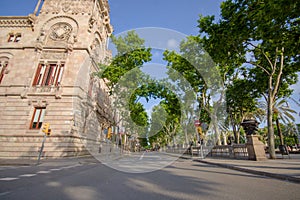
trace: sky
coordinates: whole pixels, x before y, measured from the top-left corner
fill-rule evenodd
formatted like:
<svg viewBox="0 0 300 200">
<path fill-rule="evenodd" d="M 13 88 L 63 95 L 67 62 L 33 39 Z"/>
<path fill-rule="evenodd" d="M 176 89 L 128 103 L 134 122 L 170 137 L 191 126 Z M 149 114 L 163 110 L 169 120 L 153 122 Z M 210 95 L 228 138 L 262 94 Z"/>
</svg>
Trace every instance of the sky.
<svg viewBox="0 0 300 200">
<path fill-rule="evenodd" d="M 135 29 L 149 33 L 152 33 L 145 27 L 156 27 L 156 31 L 159 29 L 166 33 L 159 34 L 162 40 L 164 36 L 173 37 L 168 40 L 165 39 L 165 44 L 158 46 L 158 52 L 163 50 L 166 47 L 178 46 L 179 40 L 188 35 L 197 35 L 199 31 L 197 25 L 197 21 L 199 18 L 199 14 L 206 16 L 207 15 L 215 15 L 218 20 L 221 0 L 142 0 L 109 0 L 111 23 L 114 28 L 114 34 L 119 36 L 122 32 Z M 0 0 L 0 16 L 25 16 L 32 13 L 38 0 Z M 300 97 L 300 88 L 299 83 L 293 86 L 295 92 L 294 99 L 299 101 Z M 148 37 L 149 35 L 151 45 L 156 40 L 158 36 L 154 34 L 142 34 L 142 37 Z M 299 113 L 299 107 L 294 103 L 290 103 L 291 107 Z M 157 61 L 155 65 L 158 66 L 161 62 Z M 300 123 L 300 119 L 298 115 L 297 121 Z"/>
<path fill-rule="evenodd" d="M 219 6 L 222 0 L 185 0 L 187 1 L 179 0 L 109 0 L 110 8 L 111 22 L 114 28 L 114 35 L 130 29 L 146 27 L 158 27 L 176 30 L 185 34 L 189 35 L 198 33 L 197 22 L 199 14 L 206 15 L 219 15 Z M 32 13 L 35 7 L 37 0 L 0 0 L 0 16 L 24 16 Z"/>
</svg>

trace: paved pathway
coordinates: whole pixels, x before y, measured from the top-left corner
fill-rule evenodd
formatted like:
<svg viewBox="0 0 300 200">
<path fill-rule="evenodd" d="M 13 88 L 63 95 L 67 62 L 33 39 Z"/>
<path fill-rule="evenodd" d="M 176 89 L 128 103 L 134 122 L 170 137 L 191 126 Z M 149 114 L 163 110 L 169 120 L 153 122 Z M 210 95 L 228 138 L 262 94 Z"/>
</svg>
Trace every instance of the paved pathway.
<svg viewBox="0 0 300 200">
<path fill-rule="evenodd" d="M 214 158 L 208 157 L 204 159 L 196 158 L 198 157 L 193 157 L 193 160 L 199 162 L 217 165 L 223 167 L 255 174 L 262 175 L 270 177 L 279 179 L 292 181 L 300 184 L 300 154 L 291 154 L 289 159 L 286 155 L 283 159 L 280 154 L 277 159 L 273 160 L 269 159 L 262 161 L 239 160 L 235 159 L 218 158 Z M 183 155 L 183 157 L 190 159 L 192 157 Z"/>
</svg>

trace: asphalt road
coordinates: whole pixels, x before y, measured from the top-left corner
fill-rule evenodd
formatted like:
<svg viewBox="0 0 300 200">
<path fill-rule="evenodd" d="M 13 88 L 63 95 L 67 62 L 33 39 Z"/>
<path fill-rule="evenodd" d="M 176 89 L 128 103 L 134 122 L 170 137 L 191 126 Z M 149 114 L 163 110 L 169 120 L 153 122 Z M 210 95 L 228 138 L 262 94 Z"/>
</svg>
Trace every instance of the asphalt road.
<svg viewBox="0 0 300 200">
<path fill-rule="evenodd" d="M 236 199 L 240 200 L 249 199 L 269 199 L 276 200 L 299 199 L 300 195 L 299 184 L 269 178 L 240 172 L 228 169 L 181 159 L 172 162 L 167 166 L 163 166 L 166 164 L 165 159 L 169 159 L 167 155 L 158 154 L 152 153 L 131 155 L 105 164 L 95 162 L 77 163 L 63 163 L 43 166 L 11 167 L 0 167 L 0 199 L 29 200 L 41 199 L 46 200 L 80 200 L 119 199 L 138 200 L 157 199 L 170 199 L 174 200 L 181 199 L 187 200 L 200 199 L 207 199 L 211 200 L 216 199 Z M 119 171 L 108 166 L 112 164 L 115 166 L 127 166 L 126 169 L 130 168 L 139 167 L 139 169 L 131 171 L 135 173 L 124 172 L 124 168 Z M 163 164 L 160 169 L 153 171 L 153 166 L 158 167 L 158 163 Z M 149 166 L 141 167 L 142 160 L 144 160 L 143 164 L 148 164 Z"/>
</svg>

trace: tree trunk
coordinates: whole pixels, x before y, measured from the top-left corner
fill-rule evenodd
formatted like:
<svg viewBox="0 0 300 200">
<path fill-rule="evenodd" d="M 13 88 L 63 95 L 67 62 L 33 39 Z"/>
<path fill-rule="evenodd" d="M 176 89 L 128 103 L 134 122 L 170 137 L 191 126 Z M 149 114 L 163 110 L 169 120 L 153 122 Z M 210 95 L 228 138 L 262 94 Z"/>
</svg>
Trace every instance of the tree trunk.
<svg viewBox="0 0 300 200">
<path fill-rule="evenodd" d="M 272 121 L 273 111 L 273 101 L 274 99 L 272 97 L 272 77 L 270 77 L 269 80 L 269 87 L 267 103 L 268 105 L 267 113 L 267 117 L 268 135 L 268 149 L 270 157 L 270 159 L 276 159 L 275 151 L 274 134 L 273 119 Z"/>
<path fill-rule="evenodd" d="M 222 133 L 223 139 L 223 143 L 224 145 L 228 145 L 227 142 L 226 132 L 223 131 Z"/>
<path fill-rule="evenodd" d="M 276 119 L 276 123 L 278 135 L 280 139 L 280 145 L 284 145 L 283 135 L 282 134 L 280 126 L 279 119 Z"/>
<path fill-rule="evenodd" d="M 216 125 L 218 124 L 214 124 L 214 130 L 216 135 L 217 145 L 221 145 L 221 137 L 218 126 Z"/>
<path fill-rule="evenodd" d="M 276 68 L 276 61 L 277 57 L 275 58 L 275 62 L 273 65 L 270 60 L 266 54 L 264 54 L 269 62 L 272 69 L 272 71 L 269 75 L 268 90 L 268 96 L 267 100 L 268 104 L 268 131 L 269 154 L 271 159 L 276 159 L 275 150 L 274 131 L 273 122 L 272 124 L 273 111 L 273 107 L 274 101 L 279 90 L 282 73 L 284 65 L 284 47 L 282 47 L 280 55 L 280 66 L 278 70 L 278 74 L 279 75 L 275 76 Z M 279 51 L 278 52 L 278 48 L 276 48 L 276 56 Z M 275 82 L 273 86 L 273 77 L 275 78 Z"/>
<path fill-rule="evenodd" d="M 233 125 L 234 140 L 234 143 L 239 144 L 239 130 L 237 130 L 237 126 L 234 124 Z"/>
<path fill-rule="evenodd" d="M 188 127 L 186 124 L 185 128 L 184 133 L 185 131 L 185 145 L 188 145 L 189 144 L 188 137 Z"/>
</svg>

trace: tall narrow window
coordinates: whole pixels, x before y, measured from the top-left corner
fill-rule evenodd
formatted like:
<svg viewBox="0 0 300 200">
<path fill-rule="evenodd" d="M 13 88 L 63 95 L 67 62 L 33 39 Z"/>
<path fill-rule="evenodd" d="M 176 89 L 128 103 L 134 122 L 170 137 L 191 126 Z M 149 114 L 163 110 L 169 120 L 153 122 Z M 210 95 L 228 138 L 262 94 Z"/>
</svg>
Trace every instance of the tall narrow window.
<svg viewBox="0 0 300 200">
<path fill-rule="evenodd" d="M 15 34 L 11 33 L 8 35 L 8 42 L 19 42 L 21 39 L 21 34 L 19 33 Z"/>
<path fill-rule="evenodd" d="M 21 34 L 17 34 L 16 36 L 15 34 L 15 38 L 14 42 L 19 42 L 21 39 Z"/>
<path fill-rule="evenodd" d="M 36 107 L 34 111 L 34 112 L 31 123 L 30 128 L 31 129 L 40 129 L 42 125 L 45 113 L 46 108 L 45 107 L 41 107 L 41 108 Z"/>
<path fill-rule="evenodd" d="M 64 64 L 62 63 L 58 63 L 45 64 L 41 63 L 38 67 L 36 73 L 33 84 L 33 86 L 57 86 L 61 83 L 62 73 L 63 75 Z"/>
<path fill-rule="evenodd" d="M 8 41 L 9 42 L 13 42 L 15 38 L 14 34 L 9 34 Z"/>
<path fill-rule="evenodd" d="M 6 71 L 8 63 L 7 61 L 1 61 L 0 59 L 0 85 L 2 81 Z"/>
</svg>

